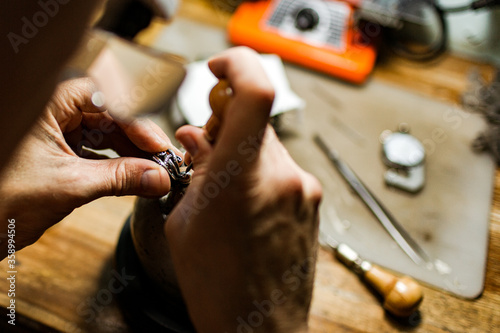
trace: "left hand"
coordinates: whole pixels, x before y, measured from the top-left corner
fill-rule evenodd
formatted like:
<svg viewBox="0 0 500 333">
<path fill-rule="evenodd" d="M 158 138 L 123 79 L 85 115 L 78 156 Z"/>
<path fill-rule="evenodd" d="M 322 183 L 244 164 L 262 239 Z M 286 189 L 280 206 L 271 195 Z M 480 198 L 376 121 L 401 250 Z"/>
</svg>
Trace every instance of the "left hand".
<svg viewBox="0 0 500 333">
<path fill-rule="evenodd" d="M 94 86 L 90 79 L 77 79 L 62 83 L 57 90 L 40 118 L 21 144 L 0 178 L 0 233 L 6 233 L 8 219 L 16 219 L 16 249 L 32 244 L 51 226 L 61 220 L 76 208 L 102 196 L 124 195 L 159 196 L 166 194 L 170 188 L 170 180 L 166 171 L 154 162 L 141 157 L 146 157 L 146 152 L 153 153 L 171 149 L 181 156 L 161 129 L 149 120 L 138 119 L 130 122 L 119 121 L 111 117 L 109 113 L 94 106 L 90 101 Z M 112 148 L 123 158 L 109 159 L 86 150 L 85 147 L 96 149 Z"/>
</svg>

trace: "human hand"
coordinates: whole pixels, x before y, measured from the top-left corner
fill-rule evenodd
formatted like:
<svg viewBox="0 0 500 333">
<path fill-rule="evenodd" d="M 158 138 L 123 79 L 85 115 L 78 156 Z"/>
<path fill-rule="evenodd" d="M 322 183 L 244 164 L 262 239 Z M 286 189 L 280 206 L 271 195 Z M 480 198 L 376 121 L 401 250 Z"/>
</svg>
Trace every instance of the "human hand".
<svg viewBox="0 0 500 333">
<path fill-rule="evenodd" d="M 306 330 L 308 313 L 311 299 L 317 249 L 318 209 L 321 193 L 319 182 L 296 165 L 267 123 L 274 96 L 273 89 L 254 53 L 245 48 L 236 48 L 223 53 L 209 63 L 210 69 L 219 78 L 228 80 L 233 90 L 233 97 L 229 103 L 215 144 L 211 146 L 201 129 L 189 126 L 179 129 L 176 135 L 191 156 L 194 166 L 193 180 L 184 197 L 169 216 L 165 228 L 178 282 L 192 320 L 198 332 L 297 332 Z"/>
<path fill-rule="evenodd" d="M 95 107 L 91 102 L 91 97 L 94 87 L 91 79 L 78 79 L 64 82 L 60 85 L 40 118 L 26 137 L 0 178 L 0 217 L 2 222 L 0 232 L 6 233 L 8 219 L 16 219 L 16 250 L 36 241 L 45 230 L 62 219 L 74 209 L 99 197 L 111 195 L 123 195 L 160 196 L 166 194 L 170 188 L 170 180 L 166 171 L 154 162 L 139 157 L 145 157 L 147 152 L 151 153 L 173 149 L 180 155 L 179 151 L 173 147 L 169 139 L 160 128 L 150 121 L 139 119 L 130 122 L 114 120 L 108 112 Z M 107 159 L 85 149 L 85 147 L 97 149 L 112 148 L 123 158 Z"/>
</svg>

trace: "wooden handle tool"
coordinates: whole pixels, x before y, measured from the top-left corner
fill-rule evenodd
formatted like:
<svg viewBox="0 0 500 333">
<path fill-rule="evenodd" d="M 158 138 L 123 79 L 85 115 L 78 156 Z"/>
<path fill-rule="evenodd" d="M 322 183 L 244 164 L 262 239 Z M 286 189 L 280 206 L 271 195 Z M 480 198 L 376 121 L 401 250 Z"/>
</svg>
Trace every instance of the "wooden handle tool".
<svg viewBox="0 0 500 333">
<path fill-rule="evenodd" d="M 409 276 L 404 276 L 400 278 L 390 273 L 375 265 L 372 265 L 370 269 L 364 273 L 364 280 L 366 281 L 383 296 L 384 300 L 383 307 L 389 312 L 398 317 L 407 317 L 417 310 L 423 299 L 423 294 L 419 284 Z"/>
<path fill-rule="evenodd" d="M 384 298 L 383 307 L 390 313 L 398 317 L 408 317 L 418 309 L 423 299 L 423 295 L 422 290 L 419 284 L 409 276 L 405 276 L 400 278 L 367 261 L 362 259 L 355 251 L 346 244 L 340 243 L 327 236 L 328 240 L 325 241 L 323 235 L 319 242 L 335 250 L 336 257 L 348 267 L 360 276 Z"/>
<path fill-rule="evenodd" d="M 226 108 L 232 96 L 232 90 L 227 80 L 221 79 L 212 89 L 209 95 L 209 103 L 212 109 L 213 113 L 209 119 L 204 127 L 205 131 L 205 135 L 210 142 L 214 142 L 220 127 L 222 118 Z"/>
</svg>

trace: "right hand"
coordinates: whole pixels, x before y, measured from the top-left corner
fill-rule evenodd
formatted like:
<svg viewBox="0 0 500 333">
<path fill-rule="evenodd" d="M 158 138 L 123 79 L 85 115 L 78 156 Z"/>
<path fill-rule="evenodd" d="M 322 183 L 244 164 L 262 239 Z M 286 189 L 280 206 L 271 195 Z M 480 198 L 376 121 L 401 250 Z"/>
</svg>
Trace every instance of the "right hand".
<svg viewBox="0 0 500 333">
<path fill-rule="evenodd" d="M 194 325 L 199 332 L 245 332 L 250 328 L 255 332 L 291 332 L 306 331 L 308 314 L 311 299 L 316 257 L 318 225 L 318 207 L 321 196 L 321 188 L 318 181 L 296 165 L 267 123 L 275 94 L 254 52 L 244 48 L 236 48 L 224 52 L 209 62 L 210 69 L 218 78 L 228 80 L 233 90 L 233 97 L 227 108 L 215 145 L 211 146 L 201 129 L 188 125 L 178 130 L 177 137 L 191 156 L 194 166 L 193 180 L 184 197 L 171 214 L 165 227 L 178 281 Z"/>
</svg>

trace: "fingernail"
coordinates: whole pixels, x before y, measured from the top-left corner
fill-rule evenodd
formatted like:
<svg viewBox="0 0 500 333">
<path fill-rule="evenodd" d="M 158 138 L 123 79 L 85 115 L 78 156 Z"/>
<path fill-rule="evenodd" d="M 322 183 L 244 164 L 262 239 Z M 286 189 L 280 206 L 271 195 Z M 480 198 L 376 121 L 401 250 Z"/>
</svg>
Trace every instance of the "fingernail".
<svg viewBox="0 0 500 333">
<path fill-rule="evenodd" d="M 198 150 L 198 146 L 194 139 L 191 136 L 187 135 L 182 138 L 182 142 L 181 142 L 183 146 L 186 150 L 191 156 L 195 156 L 197 154 Z"/>
<path fill-rule="evenodd" d="M 141 186 L 143 191 L 148 193 L 151 194 L 156 194 L 159 190 L 159 189 L 161 182 L 161 178 L 160 171 L 155 169 L 152 169 L 145 171 L 141 177 Z"/>
</svg>

